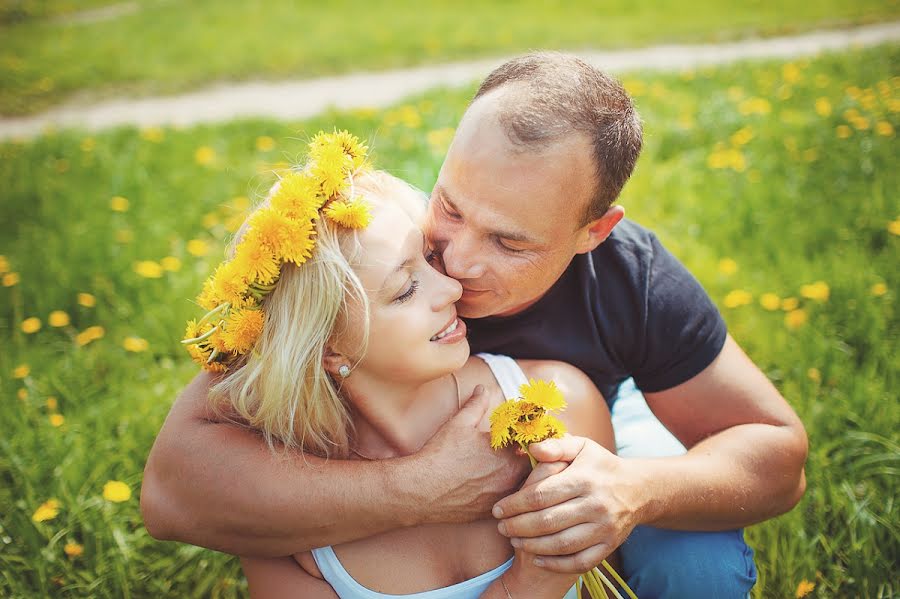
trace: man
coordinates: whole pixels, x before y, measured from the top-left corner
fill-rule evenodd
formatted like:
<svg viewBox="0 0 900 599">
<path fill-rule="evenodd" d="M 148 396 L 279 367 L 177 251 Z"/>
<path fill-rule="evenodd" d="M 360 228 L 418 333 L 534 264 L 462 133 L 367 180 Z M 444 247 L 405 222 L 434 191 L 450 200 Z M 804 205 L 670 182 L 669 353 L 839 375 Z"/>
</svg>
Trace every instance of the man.
<svg viewBox="0 0 900 599">
<path fill-rule="evenodd" d="M 574 57 L 540 52 L 511 61 L 489 74 L 460 123 L 432 195 L 426 232 L 448 273 L 464 285 L 458 311 L 468 322 L 473 350 L 568 361 L 587 373 L 612 404 L 620 456 L 614 455 L 584 438 L 568 437 L 531 446 L 544 480 L 509 496 L 524 474 L 522 461 L 488 448 L 486 436 L 475 429 L 486 407 L 476 396 L 417 455 L 378 462 L 321 461 L 306 455 L 278 462 L 256 435 L 209 420 L 203 405 L 209 376 L 199 374 L 173 407 L 147 462 L 141 504 L 149 531 L 157 538 L 179 540 L 243 555 L 278 556 L 422 523 L 468 521 L 493 512 L 501 532 L 553 571 L 585 571 L 619 547 L 625 575 L 640 597 L 745 597 L 756 579 L 752 556 L 738 529 L 792 509 L 805 490 L 806 433 L 792 409 L 727 334 L 722 318 L 697 282 L 646 229 L 623 219 L 624 209 L 612 205 L 631 173 L 641 147 L 641 126 L 629 97 L 618 83 Z M 663 426 L 639 412 L 646 407 L 635 383 Z"/>
</svg>

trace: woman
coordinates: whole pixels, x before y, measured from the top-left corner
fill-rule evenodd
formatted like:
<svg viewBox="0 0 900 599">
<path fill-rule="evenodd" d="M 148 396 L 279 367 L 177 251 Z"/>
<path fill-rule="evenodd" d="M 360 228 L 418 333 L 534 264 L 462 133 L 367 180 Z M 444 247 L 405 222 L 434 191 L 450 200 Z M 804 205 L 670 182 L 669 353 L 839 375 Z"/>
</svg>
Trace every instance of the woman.
<svg viewBox="0 0 900 599">
<path fill-rule="evenodd" d="M 244 225 L 232 260 L 222 265 L 198 299 L 214 316 L 189 324 L 187 341 L 196 360 L 224 374 L 210 393 L 216 409 L 227 418 L 259 430 L 273 447 L 350 459 L 380 460 L 415 453 L 481 384 L 493 406 L 518 394 L 518 386 L 529 378 L 554 380 L 570 402 L 561 418 L 574 434 L 593 438 L 612 451 L 615 446 L 607 406 L 589 379 L 575 368 L 560 363 L 469 355 L 465 323 L 457 318 L 454 303 L 461 295 L 461 285 L 441 272 L 418 226 L 426 208 L 422 195 L 389 174 L 365 169 L 365 148 L 344 132 L 314 138 L 307 167 L 275 187 L 266 202 Z M 573 586 L 576 576 L 555 574 L 532 565 L 532 556 L 515 551 L 490 519 L 459 525 L 418 526 L 279 559 L 240 558 L 253 597 L 365 597 L 406 596 L 436 599 L 447 597 L 561 597 Z M 282 216 L 294 221 L 292 232 L 307 235 L 311 245 L 292 245 L 273 223 Z M 277 273 L 266 259 L 278 255 Z"/>
</svg>

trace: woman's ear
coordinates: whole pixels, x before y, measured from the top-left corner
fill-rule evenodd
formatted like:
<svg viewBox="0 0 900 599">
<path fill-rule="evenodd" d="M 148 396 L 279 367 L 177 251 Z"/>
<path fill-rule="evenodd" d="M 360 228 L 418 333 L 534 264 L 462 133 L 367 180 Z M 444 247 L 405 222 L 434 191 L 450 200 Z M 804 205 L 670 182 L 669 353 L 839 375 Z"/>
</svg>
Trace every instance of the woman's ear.
<svg viewBox="0 0 900 599">
<path fill-rule="evenodd" d="M 340 370 L 341 366 L 349 366 L 350 362 L 346 356 L 340 353 L 333 351 L 331 347 L 326 347 L 323 359 L 323 366 L 328 373 L 335 377 L 340 378 Z"/>
</svg>

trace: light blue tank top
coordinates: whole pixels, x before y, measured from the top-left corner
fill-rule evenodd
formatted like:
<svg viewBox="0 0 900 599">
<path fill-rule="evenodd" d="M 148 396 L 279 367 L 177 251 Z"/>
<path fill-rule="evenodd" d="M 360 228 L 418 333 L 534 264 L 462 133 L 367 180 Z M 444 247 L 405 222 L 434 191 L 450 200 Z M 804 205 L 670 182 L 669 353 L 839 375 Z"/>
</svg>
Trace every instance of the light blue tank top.
<svg viewBox="0 0 900 599">
<path fill-rule="evenodd" d="M 385 594 L 371 590 L 357 582 L 343 566 L 331 546 L 312 549 L 312 554 L 322 575 L 341 599 L 478 599 L 494 581 L 499 577 L 512 565 L 513 557 L 491 570 L 473 578 L 449 586 L 417 593 L 401 595 Z M 477 354 L 491 369 L 506 398 L 518 398 L 520 385 L 528 382 L 523 372 L 511 357 L 487 354 Z M 564 599 L 575 599 L 574 586 L 566 595 Z"/>
</svg>

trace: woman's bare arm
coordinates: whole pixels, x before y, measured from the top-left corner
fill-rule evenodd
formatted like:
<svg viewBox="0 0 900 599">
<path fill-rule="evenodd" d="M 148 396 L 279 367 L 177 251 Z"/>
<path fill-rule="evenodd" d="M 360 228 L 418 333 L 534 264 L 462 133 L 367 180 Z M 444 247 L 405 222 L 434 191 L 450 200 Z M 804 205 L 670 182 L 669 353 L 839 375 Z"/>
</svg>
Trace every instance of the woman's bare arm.
<svg viewBox="0 0 900 599">
<path fill-rule="evenodd" d="M 245 577 L 247 578 L 251 599 L 338 599 L 338 595 L 327 582 L 308 573 L 291 557 L 265 558 L 241 557 L 241 564 Z"/>
<path fill-rule="evenodd" d="M 145 468 L 140 504 L 148 532 L 157 539 L 182 541 L 233 554 L 252 556 L 284 556 L 321 546 L 338 544 L 397 528 L 429 522 L 465 522 L 488 515 L 491 505 L 518 484 L 520 472 L 511 455 L 491 451 L 487 436 L 475 428 L 486 408 L 486 401 L 476 397 L 417 454 L 398 459 L 372 462 L 321 459 L 297 454 L 281 459 L 272 455 L 261 437 L 252 431 L 212 420 L 205 401 L 212 376 L 201 372 L 175 402 L 152 449 Z"/>
</svg>

